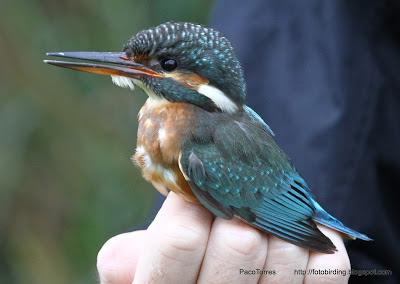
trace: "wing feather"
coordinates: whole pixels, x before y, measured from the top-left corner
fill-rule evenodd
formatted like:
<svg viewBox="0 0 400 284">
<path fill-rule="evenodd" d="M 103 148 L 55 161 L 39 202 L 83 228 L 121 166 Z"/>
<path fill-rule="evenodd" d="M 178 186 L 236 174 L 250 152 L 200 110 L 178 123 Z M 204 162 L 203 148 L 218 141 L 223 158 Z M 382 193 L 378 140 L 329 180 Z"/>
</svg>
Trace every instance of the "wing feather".
<svg viewBox="0 0 400 284">
<path fill-rule="evenodd" d="M 180 168 L 189 179 L 189 183 L 194 194 L 203 206 L 210 210 L 214 215 L 224 218 L 229 219 L 236 215 L 248 223 L 262 230 L 299 246 L 332 254 L 336 249 L 332 242 L 317 228 L 312 219 L 315 209 L 307 186 L 302 179 L 292 167 L 287 164 L 271 167 L 272 162 L 264 159 L 258 159 L 241 161 L 229 157 L 223 159 L 223 155 L 215 144 L 190 143 L 183 149 L 180 159 Z"/>
</svg>

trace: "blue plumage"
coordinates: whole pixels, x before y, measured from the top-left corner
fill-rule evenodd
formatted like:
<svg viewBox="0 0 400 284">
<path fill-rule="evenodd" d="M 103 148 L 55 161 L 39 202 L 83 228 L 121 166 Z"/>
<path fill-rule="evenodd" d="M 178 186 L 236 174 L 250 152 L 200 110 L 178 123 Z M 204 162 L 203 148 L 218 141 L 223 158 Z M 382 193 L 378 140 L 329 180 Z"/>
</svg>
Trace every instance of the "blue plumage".
<svg viewBox="0 0 400 284">
<path fill-rule="evenodd" d="M 316 223 L 322 224 L 343 233 L 353 239 L 372 240 L 366 236 L 347 227 L 326 212 L 315 200 L 305 181 L 297 172 L 272 138 L 272 132 L 266 123 L 250 108 L 246 108 L 241 114 L 237 114 L 231 119 L 223 119 L 223 113 L 217 123 L 218 127 L 211 128 L 207 133 L 210 137 L 203 137 L 200 141 L 195 135 L 187 140 L 183 149 L 180 164 L 197 199 L 208 209 L 217 216 L 229 219 L 235 216 L 260 229 L 273 234 L 280 238 L 300 246 L 327 253 L 333 253 L 336 249 L 332 242 L 317 228 Z M 199 125 L 208 119 L 200 119 Z"/>
</svg>

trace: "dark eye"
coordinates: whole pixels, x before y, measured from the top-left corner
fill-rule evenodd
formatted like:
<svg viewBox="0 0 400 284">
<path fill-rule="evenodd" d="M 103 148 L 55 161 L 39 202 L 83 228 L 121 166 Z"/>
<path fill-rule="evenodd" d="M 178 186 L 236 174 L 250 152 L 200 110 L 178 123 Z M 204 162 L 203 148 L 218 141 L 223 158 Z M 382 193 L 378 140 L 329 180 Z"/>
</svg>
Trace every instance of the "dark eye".
<svg viewBox="0 0 400 284">
<path fill-rule="evenodd" d="M 161 60 L 160 64 L 161 66 L 164 70 L 169 72 L 172 71 L 177 68 L 177 62 L 176 60 L 167 58 L 168 59 L 165 59 Z"/>
</svg>

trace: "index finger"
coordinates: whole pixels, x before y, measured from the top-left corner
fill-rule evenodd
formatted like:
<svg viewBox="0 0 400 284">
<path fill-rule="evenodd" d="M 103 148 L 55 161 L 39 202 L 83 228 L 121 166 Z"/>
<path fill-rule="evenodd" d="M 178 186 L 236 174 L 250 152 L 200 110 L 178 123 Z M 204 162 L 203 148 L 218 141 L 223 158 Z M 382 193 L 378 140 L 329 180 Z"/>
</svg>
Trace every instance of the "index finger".
<svg viewBox="0 0 400 284">
<path fill-rule="evenodd" d="M 190 203 L 185 201 L 174 193 L 170 192 L 167 198 L 154 221 L 148 229 L 148 240 L 138 263 L 135 275 L 134 283 L 195 283 L 199 272 L 204 255 L 206 249 L 211 226 L 212 218 L 211 214 L 203 207 L 199 205 Z"/>
</svg>

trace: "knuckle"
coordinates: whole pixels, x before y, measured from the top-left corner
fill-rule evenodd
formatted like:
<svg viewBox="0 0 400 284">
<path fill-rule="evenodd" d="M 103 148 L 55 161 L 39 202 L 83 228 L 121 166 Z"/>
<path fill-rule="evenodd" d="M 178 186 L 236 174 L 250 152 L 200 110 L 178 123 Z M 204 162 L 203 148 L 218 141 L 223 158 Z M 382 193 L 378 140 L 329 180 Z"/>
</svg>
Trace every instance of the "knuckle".
<svg viewBox="0 0 400 284">
<path fill-rule="evenodd" d="M 169 224 L 164 236 L 161 240 L 162 244 L 161 245 L 162 251 L 164 255 L 169 256 L 175 259 L 181 255 L 183 257 L 189 255 L 198 253 L 201 250 L 205 248 L 208 237 L 208 233 L 203 229 L 188 224 L 176 223 Z"/>
<path fill-rule="evenodd" d="M 273 243 L 276 244 L 273 246 L 274 250 L 275 251 L 279 252 L 279 254 L 284 256 L 287 257 L 294 258 L 296 257 L 306 249 L 304 249 L 295 245 L 279 239 L 275 239 L 277 240 Z"/>
<path fill-rule="evenodd" d="M 274 264 L 283 268 L 291 267 L 298 262 L 303 259 L 307 259 L 309 254 L 308 250 L 302 248 L 295 245 L 279 239 L 275 237 L 270 237 L 270 254 L 274 255 L 278 255 L 281 257 L 274 259 Z"/>
<path fill-rule="evenodd" d="M 240 255 L 249 257 L 258 254 L 260 246 L 262 245 L 263 239 L 262 234 L 255 229 L 248 227 L 241 226 L 230 230 L 226 230 L 222 239 L 224 242 L 231 250 Z"/>
</svg>

